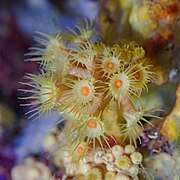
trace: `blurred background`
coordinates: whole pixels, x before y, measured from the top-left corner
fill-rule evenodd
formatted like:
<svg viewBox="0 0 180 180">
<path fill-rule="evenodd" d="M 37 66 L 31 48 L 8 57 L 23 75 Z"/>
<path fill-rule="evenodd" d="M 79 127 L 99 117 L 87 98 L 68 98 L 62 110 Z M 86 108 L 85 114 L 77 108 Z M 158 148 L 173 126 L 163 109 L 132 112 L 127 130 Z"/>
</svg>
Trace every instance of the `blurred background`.
<svg viewBox="0 0 180 180">
<path fill-rule="evenodd" d="M 23 114 L 27 111 L 26 107 L 19 106 L 22 102 L 19 98 L 22 92 L 18 91 L 21 87 L 19 82 L 23 81 L 23 76 L 27 73 L 37 73 L 39 70 L 38 63 L 26 62 L 25 54 L 29 52 L 28 48 L 35 44 L 34 39 L 35 31 L 38 31 L 52 34 L 60 30 L 66 30 L 66 27 L 74 28 L 78 21 L 83 18 L 87 18 L 91 20 L 100 20 L 98 29 L 104 38 L 105 43 L 111 44 L 122 38 L 134 39 L 139 41 L 139 43 L 144 45 L 154 59 L 160 59 L 159 63 L 155 60 L 155 64 L 158 64 L 157 73 L 159 73 L 158 86 L 150 87 L 150 93 L 145 99 L 145 104 L 151 100 L 151 105 L 160 107 L 166 110 L 166 115 L 170 112 L 175 101 L 175 92 L 180 79 L 179 71 L 180 67 L 179 62 L 180 53 L 178 53 L 180 48 L 180 41 L 178 36 L 173 37 L 169 36 L 165 40 L 163 36 L 158 36 L 166 27 L 158 24 L 157 29 L 147 33 L 149 37 L 137 30 L 146 28 L 149 29 L 148 24 L 141 24 L 141 19 L 135 18 L 138 14 L 133 14 L 127 24 L 126 19 L 130 13 L 128 3 L 123 4 L 123 0 L 115 0 L 111 1 L 107 0 L 15 0 L 0 0 L 0 180 L 8 180 L 12 179 L 12 168 L 19 164 L 22 164 L 24 161 L 34 167 L 38 167 L 42 174 L 57 179 L 62 176 L 62 172 L 56 166 L 52 165 L 50 156 L 45 150 L 44 138 L 49 138 L 46 142 L 53 141 L 58 142 L 57 128 L 52 130 L 59 118 L 55 118 L 48 122 L 48 116 L 45 120 L 43 117 L 37 121 L 33 121 Z M 27 167 L 19 166 L 14 173 L 21 172 L 28 173 Z M 175 33 L 179 35 L 180 24 Z M 152 54 L 158 52 L 158 56 L 153 56 Z M 30 174 L 37 173 L 31 169 Z M 23 180 L 32 180 L 31 179 L 21 179 Z M 119 11 L 120 5 L 122 11 Z M 160 31 L 156 31 L 159 27 Z M 52 136 L 48 136 L 50 132 Z M 137 0 L 138 4 L 141 1 Z M 168 23 L 165 24 L 170 27 Z M 20 178 L 15 180 L 21 180 Z M 139 36 L 134 35 L 135 33 Z"/>
</svg>

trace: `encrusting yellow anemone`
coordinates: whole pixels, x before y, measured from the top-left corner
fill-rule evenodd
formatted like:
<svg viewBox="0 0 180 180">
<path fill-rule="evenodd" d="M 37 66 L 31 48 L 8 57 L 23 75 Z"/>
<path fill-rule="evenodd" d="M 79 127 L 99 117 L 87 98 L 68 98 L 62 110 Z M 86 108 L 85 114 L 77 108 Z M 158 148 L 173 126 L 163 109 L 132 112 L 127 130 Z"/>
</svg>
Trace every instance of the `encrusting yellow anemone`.
<svg viewBox="0 0 180 180">
<path fill-rule="evenodd" d="M 130 144 L 136 144 L 136 141 L 143 130 L 143 123 L 147 123 L 152 124 L 144 117 L 157 117 L 153 115 L 152 116 L 142 108 L 136 108 L 134 101 L 138 103 L 143 90 L 148 89 L 148 83 L 152 82 L 153 78 L 153 73 L 151 69 L 151 63 L 146 59 L 144 49 L 134 42 L 128 43 L 123 42 L 112 46 L 107 46 L 102 42 L 97 41 L 95 42 L 92 41 L 94 33 L 92 24 L 87 20 L 83 26 L 77 26 L 77 32 L 72 30 L 71 34 L 67 33 L 59 33 L 56 35 L 47 35 L 43 33 L 38 33 L 43 37 L 35 39 L 40 43 L 41 47 L 31 48 L 29 55 L 33 56 L 29 60 L 42 63 L 40 75 L 26 75 L 25 77 L 30 82 L 23 82 L 21 83 L 31 89 L 21 89 L 27 96 L 21 98 L 28 101 L 27 106 L 34 106 L 35 108 L 26 112 L 32 117 L 38 118 L 42 115 L 51 112 L 53 108 L 63 117 L 60 122 L 66 121 L 65 126 L 62 130 L 67 138 L 60 147 L 61 151 L 71 157 L 72 165 L 68 164 L 67 172 L 74 174 L 74 164 L 82 163 L 86 163 L 84 158 L 96 151 L 109 152 L 112 147 L 124 144 L 122 140 L 127 138 Z M 116 160 L 108 165 L 108 161 L 104 162 L 107 166 L 106 171 L 113 169 L 112 163 L 116 164 L 121 171 L 130 167 L 132 163 L 129 156 L 121 156 Z M 101 169 L 93 167 L 89 173 L 85 175 L 85 179 L 93 179 L 91 178 L 102 179 Z M 105 156 L 114 161 L 113 153 Z M 132 161 L 138 162 L 132 154 Z M 115 131 L 113 133 L 113 127 L 117 127 Z M 120 163 L 124 161 L 124 166 Z M 110 110 L 110 104 L 113 104 Z M 63 156 L 61 158 L 63 165 Z"/>
</svg>

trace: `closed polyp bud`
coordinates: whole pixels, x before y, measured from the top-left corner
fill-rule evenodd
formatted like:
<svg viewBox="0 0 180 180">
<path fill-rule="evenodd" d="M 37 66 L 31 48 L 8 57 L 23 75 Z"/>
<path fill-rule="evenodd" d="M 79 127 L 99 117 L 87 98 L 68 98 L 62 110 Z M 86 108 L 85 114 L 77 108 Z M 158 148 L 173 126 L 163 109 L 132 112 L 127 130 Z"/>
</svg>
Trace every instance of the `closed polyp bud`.
<svg viewBox="0 0 180 180">
<path fill-rule="evenodd" d="M 133 164 L 141 164 L 143 158 L 142 154 L 138 152 L 135 152 L 131 154 L 130 157 Z"/>
<path fill-rule="evenodd" d="M 122 170 L 128 170 L 132 164 L 130 158 L 128 157 L 129 156 L 124 155 L 120 156 L 120 158 L 115 160 L 115 163 L 116 167 Z"/>
<path fill-rule="evenodd" d="M 125 148 L 125 153 L 130 154 L 134 152 L 135 151 L 135 147 L 133 145 L 129 144 L 130 145 L 126 145 Z"/>
<path fill-rule="evenodd" d="M 117 160 L 124 152 L 124 151 L 123 147 L 119 145 L 116 145 L 112 147 L 112 153 Z"/>
<path fill-rule="evenodd" d="M 109 153 L 106 153 L 105 156 L 107 161 L 112 162 L 114 162 L 114 158 L 113 154 Z"/>
<path fill-rule="evenodd" d="M 111 171 L 107 172 L 106 172 L 105 176 L 105 180 L 114 180 L 116 175 L 116 173 Z"/>
</svg>

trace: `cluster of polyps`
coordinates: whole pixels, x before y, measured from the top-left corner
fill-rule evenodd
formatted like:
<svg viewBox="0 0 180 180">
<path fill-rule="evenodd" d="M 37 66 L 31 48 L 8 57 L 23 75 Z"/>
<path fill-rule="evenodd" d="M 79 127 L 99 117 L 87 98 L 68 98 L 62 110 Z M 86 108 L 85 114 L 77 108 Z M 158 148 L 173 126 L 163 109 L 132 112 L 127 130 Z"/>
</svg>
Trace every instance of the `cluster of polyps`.
<svg viewBox="0 0 180 180">
<path fill-rule="evenodd" d="M 137 180 L 140 172 L 145 173 L 145 172 L 142 166 L 142 162 L 143 158 L 142 154 L 137 151 L 134 146 L 129 144 L 124 147 L 119 145 L 115 145 L 111 148 L 103 151 L 99 148 L 94 149 L 96 150 L 91 151 L 86 155 L 79 161 L 75 161 L 75 157 L 82 154 L 84 149 L 82 146 L 77 147 L 77 149 L 73 155 L 68 151 L 64 149 L 60 148 L 56 153 L 52 155 L 54 157 L 54 161 L 57 166 L 65 169 L 66 175 L 74 179 L 85 180 L 83 179 L 94 180 L 94 179 L 101 180 L 103 179 L 108 180 L 119 180 L 117 179 L 129 180 L 132 178 L 135 180 Z M 148 177 L 150 176 L 145 176 Z"/>
<path fill-rule="evenodd" d="M 142 47 L 138 46 L 135 42 L 125 43 L 121 42 L 112 46 L 107 46 L 102 42 L 98 41 L 93 43 L 93 26 L 89 21 L 85 21 L 81 26 L 77 26 L 77 32 L 73 31 L 69 33 L 60 32 L 56 35 L 51 35 L 40 33 L 36 40 L 40 45 L 36 47 L 32 47 L 30 53 L 31 57 L 29 60 L 40 63 L 41 73 L 38 75 L 27 74 L 25 77 L 28 81 L 21 83 L 30 87 L 22 90 L 29 95 L 23 98 L 29 101 L 27 105 L 33 106 L 33 109 L 27 112 L 31 118 L 38 118 L 44 114 L 50 113 L 52 109 L 57 110 L 66 122 L 63 132 L 67 141 L 63 141 L 63 147 L 73 150 L 71 154 L 74 161 L 79 161 L 89 153 L 98 148 L 103 150 L 111 148 L 115 144 L 122 144 L 122 141 L 125 140 L 136 145 L 136 140 L 143 129 L 143 122 L 148 122 L 145 117 L 148 116 L 153 116 L 140 107 L 136 106 L 143 90 L 147 90 L 147 85 L 152 79 L 152 75 L 151 66 L 145 57 L 145 53 Z"/>
</svg>

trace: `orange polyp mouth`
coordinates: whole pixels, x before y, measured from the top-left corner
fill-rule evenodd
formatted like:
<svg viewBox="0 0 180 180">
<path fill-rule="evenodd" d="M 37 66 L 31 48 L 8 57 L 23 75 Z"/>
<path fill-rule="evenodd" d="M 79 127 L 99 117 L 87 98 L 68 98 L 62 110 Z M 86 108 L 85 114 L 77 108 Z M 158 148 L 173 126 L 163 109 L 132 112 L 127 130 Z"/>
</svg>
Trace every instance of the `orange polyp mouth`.
<svg viewBox="0 0 180 180">
<path fill-rule="evenodd" d="M 80 91 L 82 92 L 80 93 L 84 96 L 88 96 L 90 92 L 90 88 L 87 86 L 83 86 Z"/>
<path fill-rule="evenodd" d="M 96 122 L 93 121 L 89 121 L 88 124 L 89 127 L 92 128 L 96 128 Z"/>
<path fill-rule="evenodd" d="M 109 62 L 108 61 L 107 66 L 109 69 L 113 69 L 114 67 L 114 63 L 113 62 Z"/>
<path fill-rule="evenodd" d="M 79 154 L 83 154 L 84 152 L 84 147 L 80 146 L 77 148 L 78 155 Z"/>
<path fill-rule="evenodd" d="M 136 80 L 140 80 L 140 72 L 137 72 L 133 75 Z"/>
<path fill-rule="evenodd" d="M 114 84 L 115 84 L 116 87 L 119 88 L 121 87 L 123 83 L 122 84 L 122 80 L 118 79 L 117 79 Z"/>
</svg>

